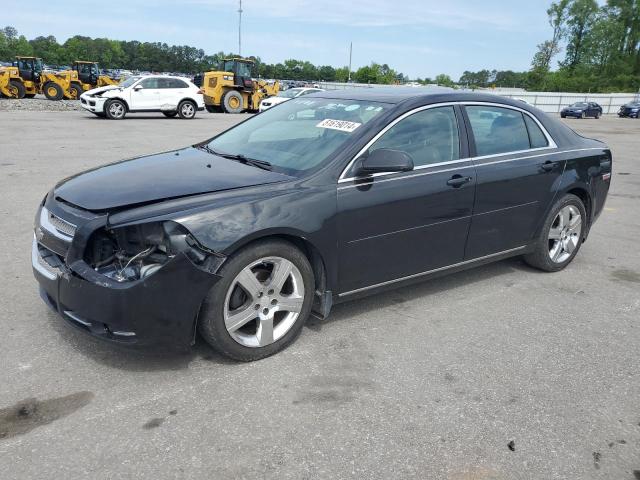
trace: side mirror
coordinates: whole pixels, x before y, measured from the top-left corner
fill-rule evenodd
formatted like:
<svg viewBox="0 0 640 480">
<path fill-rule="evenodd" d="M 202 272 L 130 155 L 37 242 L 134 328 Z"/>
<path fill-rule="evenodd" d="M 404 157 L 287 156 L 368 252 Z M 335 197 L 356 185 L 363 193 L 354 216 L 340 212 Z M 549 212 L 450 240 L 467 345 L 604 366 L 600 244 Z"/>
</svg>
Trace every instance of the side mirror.
<svg viewBox="0 0 640 480">
<path fill-rule="evenodd" d="M 373 151 L 366 157 L 360 160 L 360 164 L 356 171 L 356 175 L 365 175 L 386 172 L 399 172 L 410 171 L 414 169 L 414 164 L 410 155 L 402 151 L 390 149 L 379 149 Z"/>
<path fill-rule="evenodd" d="M 136 85 L 133 89 L 134 91 L 138 91 L 144 88 L 140 85 Z"/>
</svg>

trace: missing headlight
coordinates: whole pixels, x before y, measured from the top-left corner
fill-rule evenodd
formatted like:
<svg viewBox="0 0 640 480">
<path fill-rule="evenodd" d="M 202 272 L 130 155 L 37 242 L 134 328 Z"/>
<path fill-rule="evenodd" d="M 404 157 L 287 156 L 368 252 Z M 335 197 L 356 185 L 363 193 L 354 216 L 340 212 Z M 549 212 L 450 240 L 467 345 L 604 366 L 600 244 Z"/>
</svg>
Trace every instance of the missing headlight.
<svg viewBox="0 0 640 480">
<path fill-rule="evenodd" d="M 85 262 L 97 272 L 119 282 L 132 281 L 143 279 L 155 272 L 179 253 L 185 253 L 195 264 L 203 264 L 209 255 L 197 243 L 186 229 L 175 222 L 168 221 L 141 224 L 111 229 L 107 228 L 96 231 L 89 240 L 84 257 Z"/>
</svg>

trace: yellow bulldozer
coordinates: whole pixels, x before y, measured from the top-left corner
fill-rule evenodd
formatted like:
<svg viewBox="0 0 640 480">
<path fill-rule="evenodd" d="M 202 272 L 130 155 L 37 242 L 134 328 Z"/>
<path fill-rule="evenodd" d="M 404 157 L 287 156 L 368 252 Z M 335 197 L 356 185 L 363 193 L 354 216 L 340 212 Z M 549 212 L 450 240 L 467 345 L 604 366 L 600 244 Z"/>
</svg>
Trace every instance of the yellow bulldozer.
<svg viewBox="0 0 640 480">
<path fill-rule="evenodd" d="M 73 86 L 79 87 L 79 92 L 76 98 L 78 98 L 80 94 L 91 89 L 106 86 L 115 85 L 119 84 L 119 80 L 117 80 L 105 75 L 100 75 L 98 64 L 95 62 L 76 60 L 73 64 L 72 70 L 70 71 L 73 78 L 71 82 Z"/>
<path fill-rule="evenodd" d="M 13 66 L 0 68 L 0 94 L 9 98 L 31 98 L 39 93 L 44 94 L 49 100 L 60 100 L 65 97 L 71 98 L 70 88 L 72 84 L 72 75 L 68 72 L 55 73 L 43 71 L 42 59 L 35 57 L 17 56 Z"/>
<path fill-rule="evenodd" d="M 218 71 L 205 72 L 202 77 L 200 86 L 202 90 L 206 109 L 210 112 L 223 111 L 227 113 L 239 113 L 245 111 L 257 111 L 261 100 L 277 94 L 279 90 L 279 82 L 272 84 L 262 80 L 252 80 L 251 69 L 254 63 L 252 60 L 237 58 L 229 58 L 222 61 Z"/>
</svg>

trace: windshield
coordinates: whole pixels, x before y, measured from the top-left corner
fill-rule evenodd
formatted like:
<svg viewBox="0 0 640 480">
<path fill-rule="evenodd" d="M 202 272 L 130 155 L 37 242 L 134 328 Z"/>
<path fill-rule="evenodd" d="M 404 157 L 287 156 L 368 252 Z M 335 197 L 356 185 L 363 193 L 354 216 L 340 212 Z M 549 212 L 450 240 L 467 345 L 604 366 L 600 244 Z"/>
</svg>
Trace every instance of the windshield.
<svg viewBox="0 0 640 480">
<path fill-rule="evenodd" d="M 213 139 L 207 146 L 215 152 L 242 156 L 271 163 L 274 170 L 287 174 L 299 176 L 321 166 L 330 156 L 350 140 L 369 121 L 390 107 L 388 104 L 364 101 L 301 97 L 283 103 L 276 108 L 267 110 L 244 122 Z"/>
<path fill-rule="evenodd" d="M 277 96 L 285 98 L 293 98 L 297 96 L 302 90 L 303 89 L 289 89 L 278 93 L 278 95 Z"/>
<path fill-rule="evenodd" d="M 571 107 L 578 108 L 586 108 L 587 106 L 587 104 L 582 102 L 579 102 L 572 104 Z"/>
<path fill-rule="evenodd" d="M 639 108 L 640 106 L 640 102 L 632 102 L 626 105 L 628 107 L 635 108 Z"/>
<path fill-rule="evenodd" d="M 130 77 L 118 85 L 121 87 L 125 88 L 129 87 L 142 78 L 143 77 L 137 76 L 132 76 L 134 77 Z"/>
</svg>

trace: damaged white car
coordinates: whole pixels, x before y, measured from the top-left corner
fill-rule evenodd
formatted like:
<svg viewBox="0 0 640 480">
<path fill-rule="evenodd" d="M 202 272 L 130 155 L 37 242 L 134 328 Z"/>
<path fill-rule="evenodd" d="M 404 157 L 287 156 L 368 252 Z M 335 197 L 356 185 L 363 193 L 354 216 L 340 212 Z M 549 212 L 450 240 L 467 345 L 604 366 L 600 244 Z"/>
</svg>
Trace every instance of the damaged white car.
<svg viewBox="0 0 640 480">
<path fill-rule="evenodd" d="M 100 117 L 105 117 L 111 119 L 123 119 L 127 113 L 138 112 L 161 112 L 167 117 L 172 118 L 178 116 L 183 119 L 191 119 L 195 117 L 197 110 L 204 110 L 204 101 L 201 90 L 191 82 L 183 78 L 160 75 L 147 75 L 143 76 L 133 76 L 116 86 L 101 87 L 87 91 L 80 96 L 81 106 L 86 110 Z"/>
</svg>

